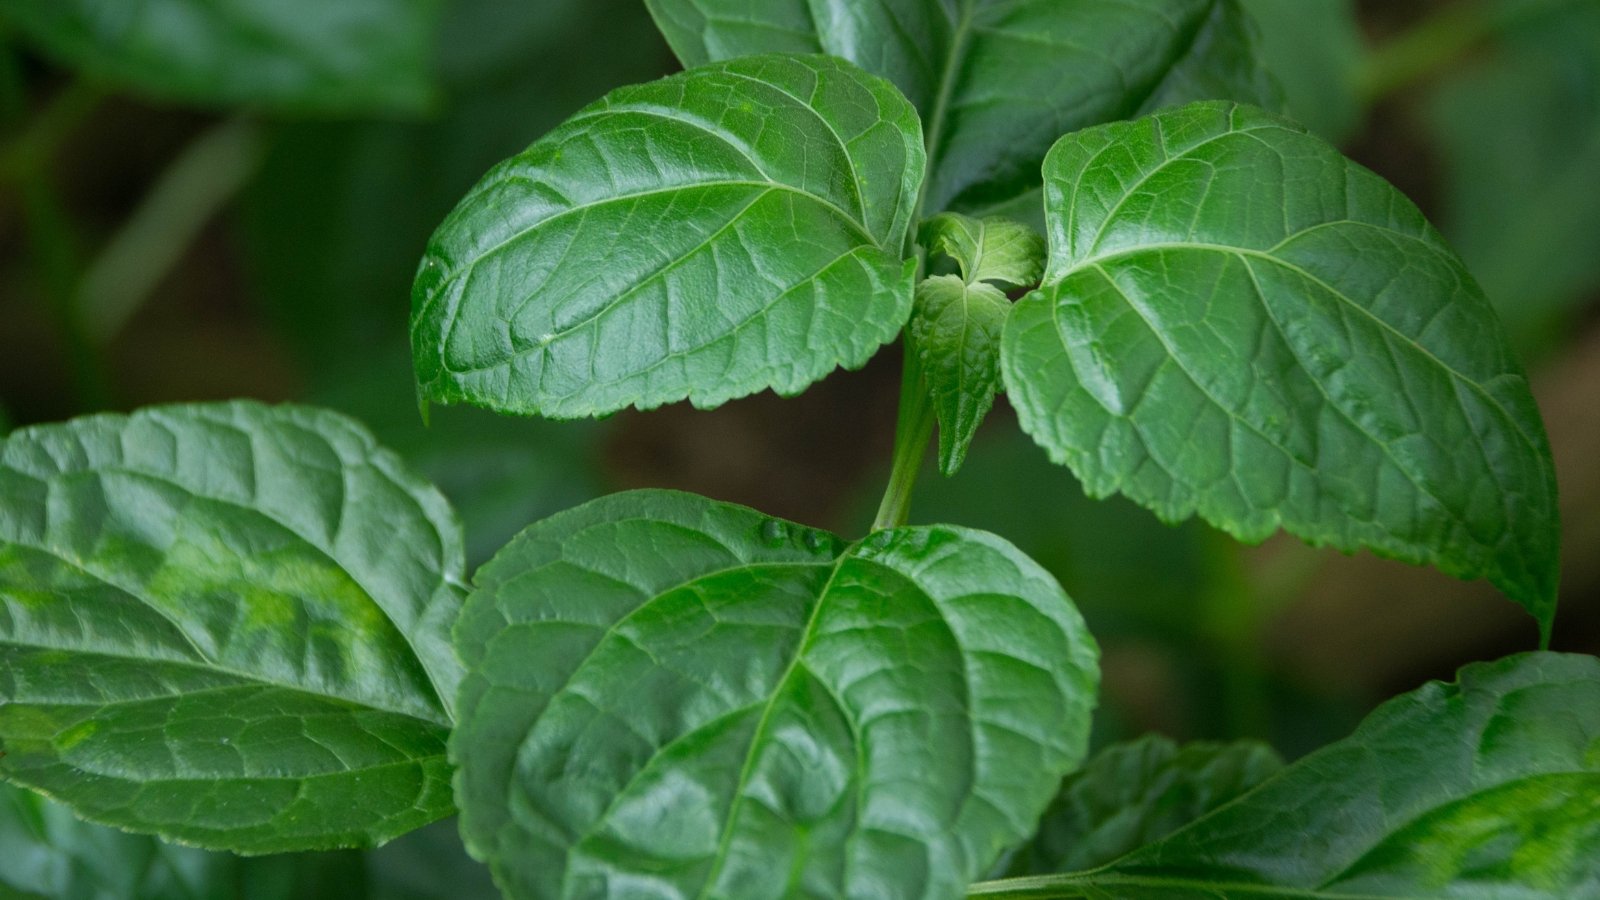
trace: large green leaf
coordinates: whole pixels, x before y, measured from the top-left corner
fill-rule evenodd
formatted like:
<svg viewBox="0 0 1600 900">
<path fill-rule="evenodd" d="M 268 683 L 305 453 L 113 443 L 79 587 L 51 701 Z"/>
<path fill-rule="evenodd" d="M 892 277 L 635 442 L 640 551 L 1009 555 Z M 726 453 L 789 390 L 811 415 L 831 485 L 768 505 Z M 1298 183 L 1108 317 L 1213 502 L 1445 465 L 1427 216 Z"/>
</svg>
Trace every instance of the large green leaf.
<svg viewBox="0 0 1600 900">
<path fill-rule="evenodd" d="M 1181 746 L 1154 734 L 1129 743 L 1114 745 L 1095 755 L 1082 769 L 1069 776 L 1044 816 L 1037 833 L 1007 860 L 1006 872 L 1013 877 L 1075 871 L 1100 867 L 1171 833 L 1250 790 L 1282 768 L 1283 762 L 1268 745 L 1245 741 L 1229 744 L 1197 742 Z"/>
<path fill-rule="evenodd" d="M 1244 540 L 1260 540 L 1280 526 L 1312 542 L 1430 564 L 1460 577 L 1487 577 L 1533 613 L 1546 633 L 1555 608 L 1558 532 L 1553 469 L 1539 414 L 1493 311 L 1461 263 L 1412 204 L 1386 183 L 1292 124 L 1249 107 L 1206 103 L 1064 137 L 1046 162 L 1051 257 L 1042 288 L 1017 303 L 1005 328 L 1002 366 L 1006 387 L 1024 428 L 1096 496 L 1122 492 L 1172 521 L 1197 513 Z"/>
<path fill-rule="evenodd" d="M 212 889 L 218 858 L 204 851 L 168 846 L 148 836 L 133 835 L 80 821 L 64 808 L 28 791 L 0 784 L 0 898 L 12 900 L 199 900 L 216 895 Z"/>
<path fill-rule="evenodd" d="M 933 162 L 924 209 L 1002 209 L 1030 219 L 1037 217 L 1039 164 L 1052 143 L 1063 133 L 1197 99 L 1222 98 L 1274 104 L 1278 90 L 1255 56 L 1253 27 L 1232 0 L 771 0 L 646 0 L 660 27 L 685 65 L 764 52 L 824 52 L 850 60 L 893 81 L 921 111 Z"/>
<path fill-rule="evenodd" d="M 487 175 L 442 225 L 430 243 L 413 291 L 412 345 L 421 392 L 431 401 L 473 403 L 501 411 L 571 419 L 686 399 L 706 408 L 766 388 L 792 395 L 839 366 L 856 367 L 898 332 L 911 311 L 914 265 L 901 260 L 924 159 L 916 114 L 890 85 L 838 59 L 770 55 L 703 67 L 677 76 L 613 92 Z"/>
<path fill-rule="evenodd" d="M 96 79 L 156 97 L 212 105 L 225 104 L 313 112 L 416 111 L 432 102 L 432 50 L 439 0 L 163 0 L 0 0 L 0 18 L 35 40 L 51 54 Z"/>
<path fill-rule="evenodd" d="M 991 883 L 974 890 L 974 896 L 1059 898 L 1120 896 L 1163 897 L 1442 898 L 1592 898 L 1600 892 L 1600 715 L 1600 661 L 1593 657 L 1542 653 L 1468 666 L 1453 684 L 1432 683 L 1379 707 L 1351 736 L 1300 760 L 1250 793 L 1156 843 L 1100 870 L 1081 874 Z"/>
<path fill-rule="evenodd" d="M 853 544 L 743 508 L 682 494 L 653 491 L 615 494 L 530 527 L 480 572 L 455 635 L 467 667 L 453 747 L 466 840 L 511 897 L 776 897 L 789 895 L 954 898 L 1008 846 L 1028 836 L 1058 780 L 1081 760 L 1098 679 L 1095 647 L 1068 598 L 1049 575 L 1004 541 L 984 533 L 944 526 L 887 530 Z"/>
<path fill-rule="evenodd" d="M 0 777 L 55 795 L 89 819 L 214 848 L 259 852 L 377 843 L 447 814 L 451 811 L 445 745 L 459 669 L 447 637 L 462 597 L 461 535 L 445 500 L 347 418 L 314 409 L 231 403 L 155 408 L 127 416 L 102 415 L 15 432 L 0 448 Z"/>
</svg>

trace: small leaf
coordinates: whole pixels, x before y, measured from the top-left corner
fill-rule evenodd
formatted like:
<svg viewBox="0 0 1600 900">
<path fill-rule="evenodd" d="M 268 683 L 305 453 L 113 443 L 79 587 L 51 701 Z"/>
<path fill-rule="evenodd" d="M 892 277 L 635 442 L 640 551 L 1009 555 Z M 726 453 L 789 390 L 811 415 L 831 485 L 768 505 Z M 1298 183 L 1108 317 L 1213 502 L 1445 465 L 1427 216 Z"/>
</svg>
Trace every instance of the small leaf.
<svg viewBox="0 0 1600 900">
<path fill-rule="evenodd" d="M 205 104 L 259 106 L 282 111 L 324 113 L 418 112 L 433 103 L 432 55 L 439 0 L 271 0 L 267 2 L 216 2 L 212 0 L 53 0 L 0 0 L 0 16 L 57 58 L 96 79 L 157 98 Z"/>
<path fill-rule="evenodd" d="M 916 303 L 908 331 L 909 347 L 920 359 L 924 382 L 932 396 L 939 425 L 940 470 L 947 476 L 956 473 L 979 426 L 991 407 L 1000 383 L 999 361 L 1001 332 L 1011 304 L 1000 290 L 985 282 L 969 284 L 954 276 L 934 276 L 923 281 L 917 288 Z"/>
<path fill-rule="evenodd" d="M 1233 0 L 863 0 L 847 3 L 806 0 L 646 0 L 660 28 L 685 66 L 767 52 L 821 52 L 847 59 L 895 83 L 916 106 L 926 127 L 931 162 L 923 209 L 1001 212 L 1031 221 L 1038 216 L 1039 165 L 1053 141 L 1064 133 L 1194 100 L 1222 98 L 1275 106 L 1279 89 L 1257 57 L 1253 24 Z"/>
<path fill-rule="evenodd" d="M 418 379 L 426 398 L 443 403 L 467 402 L 505 412 L 569 419 L 684 400 L 706 408 L 762 389 L 795 394 L 839 366 L 858 367 L 903 327 L 912 303 L 915 267 L 901 258 L 925 161 L 916 114 L 892 86 L 838 59 L 770 56 L 742 59 L 615 91 L 486 176 L 440 227 L 430 243 L 413 291 L 412 344 Z"/>
<path fill-rule="evenodd" d="M 1506 897 L 1551 900 L 1594 896 L 1600 875 L 1600 716 L 1600 661 L 1591 656 L 1538 653 L 1467 666 L 1454 684 L 1432 683 L 1380 706 L 1351 736 L 1294 763 L 1253 791 L 1154 844 L 1095 872 L 1029 880 L 1037 897 L 1134 896 L 1290 896 L 1310 898 L 1469 898 Z M 972 896 L 1005 895 L 1007 882 L 976 886 Z"/>
<path fill-rule="evenodd" d="M 1459 260 L 1415 208 L 1391 186 L 1292 124 L 1251 108 L 1207 102 L 1065 137 L 1046 161 L 1051 257 L 1042 287 L 1018 303 L 1006 325 L 1001 359 L 1006 388 L 1024 429 L 1095 496 L 1120 492 L 1174 521 L 1195 513 L 1244 540 L 1261 540 L 1279 526 L 1312 542 L 1436 566 L 1461 578 L 1487 577 L 1530 611 L 1546 634 L 1554 611 L 1559 531 L 1553 469 L 1539 413 L 1492 309 Z"/>
<path fill-rule="evenodd" d="M 948 256 L 958 263 L 967 283 L 986 281 L 1005 287 L 1026 287 L 1037 283 L 1043 272 L 1047 249 L 1044 239 L 1026 225 L 998 216 L 976 219 L 956 213 L 941 213 L 922 225 L 920 240 L 924 246 Z"/>
<path fill-rule="evenodd" d="M 1012 877 L 1067 872 L 1100 867 L 1164 836 L 1248 792 L 1284 766 L 1272 748 L 1255 742 L 1177 744 L 1156 735 L 1109 747 L 1067 778 L 1033 838 L 1010 857 L 1007 872 Z"/>
<path fill-rule="evenodd" d="M 0 447 L 0 776 L 59 798 L 87 819 L 217 849 L 255 853 L 376 844 L 451 812 L 445 745 L 459 669 L 446 633 L 460 608 L 462 552 L 458 526 L 444 499 L 347 418 L 314 409 L 230 403 L 153 408 L 128 416 L 101 415 L 15 432 Z"/>
<path fill-rule="evenodd" d="M 467 845 L 491 866 L 502 889 L 512 898 L 581 896 L 957 898 L 1002 850 L 1029 835 L 1055 784 L 1082 759 L 1098 678 L 1095 647 L 1068 598 L 1043 570 L 994 535 L 946 526 L 888 530 L 849 546 L 830 535 L 691 495 L 651 491 L 615 495 L 553 517 L 526 530 L 480 572 L 455 636 L 467 667 L 453 747 Z"/>
</svg>

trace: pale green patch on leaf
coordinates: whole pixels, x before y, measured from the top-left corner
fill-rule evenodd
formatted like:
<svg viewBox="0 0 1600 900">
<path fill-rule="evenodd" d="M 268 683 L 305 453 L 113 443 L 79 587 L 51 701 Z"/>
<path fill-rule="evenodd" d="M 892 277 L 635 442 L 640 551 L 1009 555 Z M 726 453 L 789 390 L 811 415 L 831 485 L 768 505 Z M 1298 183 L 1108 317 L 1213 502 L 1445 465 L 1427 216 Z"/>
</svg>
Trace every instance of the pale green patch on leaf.
<svg viewBox="0 0 1600 900">
<path fill-rule="evenodd" d="M 1118 0 L 1114 2 L 1064 2 L 1060 0 L 751 0 L 646 0 L 660 28 L 686 66 L 767 52 L 822 52 L 847 59 L 894 82 L 916 106 L 926 126 L 931 165 L 924 210 L 1007 211 L 1031 221 L 1037 215 L 1040 162 L 1056 138 L 1064 133 L 1194 100 L 1224 98 L 1275 106 L 1279 90 L 1258 59 L 1253 24 L 1233 0 Z"/>
<path fill-rule="evenodd" d="M 1120 492 L 1174 521 L 1196 513 L 1243 540 L 1262 540 L 1279 526 L 1311 542 L 1433 565 L 1460 578 L 1486 577 L 1529 610 L 1547 635 L 1555 607 L 1559 544 L 1554 473 L 1539 413 L 1494 312 L 1460 261 L 1412 204 L 1389 185 L 1297 126 L 1257 110 L 1221 103 L 1204 103 L 1064 137 L 1045 163 L 1051 256 L 1042 287 L 1017 303 L 1006 325 L 1001 361 L 1006 388 L 1024 429 L 1098 496 Z"/>
<path fill-rule="evenodd" d="M 488 174 L 443 223 L 430 242 L 413 291 L 412 346 L 419 384 L 426 399 L 444 403 L 467 402 L 504 412 L 571 419 L 680 401 L 707 408 L 766 388 L 793 395 L 840 366 L 857 367 L 900 331 L 910 313 L 915 266 L 901 259 L 925 162 L 917 114 L 891 85 L 839 59 L 769 55 L 702 67 L 667 79 L 614 91 Z"/>
<path fill-rule="evenodd" d="M 1432 683 L 1380 706 L 1353 734 L 1291 765 L 1250 793 L 1106 868 L 1080 874 L 988 883 L 975 888 L 972 896 L 1053 897 L 1147 896 L 1151 897 L 1462 898 L 1514 897 L 1541 900 L 1593 897 L 1600 888 L 1600 716 L 1600 661 L 1591 656 L 1536 653 L 1465 667 L 1454 684 Z"/>
<path fill-rule="evenodd" d="M 949 526 L 890 529 L 849 546 L 831 535 L 691 495 L 648 491 L 615 495 L 553 517 L 528 529 L 483 568 L 454 634 L 468 671 L 459 700 L 460 726 L 452 738 L 466 840 L 511 898 L 617 895 L 750 898 L 787 896 L 956 897 L 1008 847 L 1029 835 L 1053 788 L 1082 758 L 1098 680 L 1096 648 L 1070 601 L 1050 576 L 999 537 Z"/>
<path fill-rule="evenodd" d="M 460 528 L 444 499 L 348 418 L 314 409 L 240 402 L 151 408 L 130 416 L 102 415 L 17 431 L 0 445 L 0 776 L 58 798 L 88 819 L 207 847 L 253 853 L 377 844 L 451 812 L 445 745 L 460 668 L 447 636 L 463 597 Z"/>
<path fill-rule="evenodd" d="M 1078 871 L 1099 867 L 1166 836 L 1259 785 L 1282 768 L 1282 759 L 1267 745 L 1247 741 L 1225 744 L 1198 742 L 1180 746 L 1163 737 L 1149 736 L 1128 743 L 1113 745 L 1095 755 L 1082 769 L 1068 776 L 1030 841 L 1007 858 L 1006 874 L 1013 877 Z"/>
<path fill-rule="evenodd" d="M 289 112 L 332 113 L 417 112 L 434 103 L 432 69 L 433 46 L 440 4 L 437 0 L 272 0 L 268 2 L 216 2 L 212 0 L 0 0 L 0 17 L 53 56 L 98 81 L 153 97 L 209 105 L 260 107 Z"/>
<path fill-rule="evenodd" d="M 1036 284 L 1043 273 L 1047 250 L 1045 240 L 1027 225 L 997 216 L 978 219 L 956 213 L 941 213 L 923 224 L 919 241 L 931 251 L 941 253 L 956 261 L 966 282 L 992 282 L 1002 287 L 1026 287 Z"/>
<path fill-rule="evenodd" d="M 999 360 L 1002 329 L 1011 305 L 1001 290 L 983 281 L 969 284 L 954 276 L 933 276 L 918 285 L 915 305 L 907 333 L 909 351 L 917 354 L 925 386 L 930 393 L 939 424 L 939 465 L 944 475 L 953 475 L 959 469 L 979 425 L 990 409 L 1000 384 Z"/>
</svg>

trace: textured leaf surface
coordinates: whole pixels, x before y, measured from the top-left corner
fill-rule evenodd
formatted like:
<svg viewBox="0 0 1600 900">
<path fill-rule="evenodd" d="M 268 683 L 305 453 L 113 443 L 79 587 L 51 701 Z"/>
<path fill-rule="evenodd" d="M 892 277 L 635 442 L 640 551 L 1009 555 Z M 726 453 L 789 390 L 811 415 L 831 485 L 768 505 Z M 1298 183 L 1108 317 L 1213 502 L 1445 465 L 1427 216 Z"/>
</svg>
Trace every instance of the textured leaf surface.
<svg viewBox="0 0 1600 900">
<path fill-rule="evenodd" d="M 1278 90 L 1256 58 L 1253 28 L 1232 0 L 850 0 L 646 0 L 660 27 L 685 65 L 766 52 L 824 52 L 850 60 L 893 81 L 920 110 L 933 162 L 925 210 L 1006 208 L 1019 218 L 1031 207 L 1037 217 L 1039 162 L 1061 134 L 1192 100 L 1222 98 L 1273 105 Z"/>
<path fill-rule="evenodd" d="M 1068 778 L 1042 819 L 1038 833 L 1009 858 L 1007 873 L 1012 876 L 1039 875 L 1083 870 L 1102 866 L 1171 833 L 1254 788 L 1283 767 L 1282 761 L 1269 746 L 1253 742 L 1221 744 L 1199 742 L 1180 746 L 1163 737 L 1151 736 L 1106 748 Z"/>
<path fill-rule="evenodd" d="M 901 329 L 911 309 L 914 268 L 900 259 L 925 162 L 917 115 L 891 85 L 838 59 L 766 56 L 703 67 L 663 80 L 614 92 L 488 174 L 434 234 L 413 290 L 412 347 L 423 395 L 443 403 L 469 402 L 501 411 L 567 418 L 604 414 L 631 405 L 645 408 L 684 399 L 705 407 L 767 388 L 792 395 L 839 366 L 857 367 Z"/>
<path fill-rule="evenodd" d="M 1462 264 L 1412 204 L 1385 182 L 1291 124 L 1251 108 L 1205 103 L 1064 137 L 1046 162 L 1051 255 L 1043 286 L 1014 307 L 1003 338 L 1002 365 L 1006 388 L 1025 430 L 1098 496 L 1120 491 L 1171 520 L 1197 513 L 1244 540 L 1261 540 L 1279 526 L 1316 544 L 1361 548 L 1465 577 L 1487 577 L 1532 612 L 1546 631 L 1554 611 L 1558 545 L 1554 474 L 1539 414 L 1494 313 Z"/>
<path fill-rule="evenodd" d="M 1098 678 L 1094 645 L 1069 600 L 1049 576 L 1007 543 L 984 533 L 944 526 L 883 531 L 855 545 L 739 507 L 669 492 L 633 492 L 590 503 L 529 528 L 481 571 L 455 635 L 468 671 L 460 698 L 461 724 L 452 740 L 466 839 L 511 897 L 725 897 L 745 900 L 789 895 L 954 898 L 1007 847 L 1028 835 L 1055 785 L 1081 758 Z"/>
<path fill-rule="evenodd" d="M 955 213 L 941 213 L 923 224 L 919 240 L 929 249 L 946 255 L 956 261 L 965 280 L 969 282 L 988 281 L 1004 287 L 1025 287 L 1036 284 L 1043 272 L 1048 248 L 1043 238 L 1026 225 L 1000 217 L 975 218 Z"/>
<path fill-rule="evenodd" d="M 326 112 L 415 111 L 429 104 L 433 96 L 431 57 L 439 0 L 272 0 L 266 3 L 241 0 L 65 0 L 0 0 L 0 16 L 60 59 L 95 78 L 151 96 L 203 104 L 262 106 L 291 111 Z"/>
<path fill-rule="evenodd" d="M 1137 896 L 1141 897 L 1516 898 L 1586 898 L 1600 895 L 1600 716 L 1600 659 L 1546 652 L 1465 667 L 1454 684 L 1433 683 L 1382 705 L 1349 737 L 1300 760 L 1253 791 L 1163 840 L 1097 872 L 1032 882 L 1038 892 L 1009 894 L 1018 897 Z M 979 897 L 999 884 L 975 891 Z"/>
<path fill-rule="evenodd" d="M 127 417 L 106 415 L 19 431 L 0 443 L 0 746 L 0 775 L 63 799 L 85 818 L 211 847 L 256 852 L 377 843 L 450 813 L 445 741 L 459 668 L 447 637 L 461 600 L 461 536 L 445 500 L 347 418 L 314 409 L 232 403 L 154 408 Z"/>
<path fill-rule="evenodd" d="M 992 406 L 994 397 L 1000 385 L 999 361 L 1001 332 L 1011 304 L 1000 290 L 985 282 L 969 284 L 954 276 L 933 276 L 918 285 L 915 307 L 908 331 L 909 347 L 920 359 L 924 382 L 931 394 L 939 424 L 939 465 L 944 474 L 953 475 L 960 467 L 979 425 Z"/>
</svg>

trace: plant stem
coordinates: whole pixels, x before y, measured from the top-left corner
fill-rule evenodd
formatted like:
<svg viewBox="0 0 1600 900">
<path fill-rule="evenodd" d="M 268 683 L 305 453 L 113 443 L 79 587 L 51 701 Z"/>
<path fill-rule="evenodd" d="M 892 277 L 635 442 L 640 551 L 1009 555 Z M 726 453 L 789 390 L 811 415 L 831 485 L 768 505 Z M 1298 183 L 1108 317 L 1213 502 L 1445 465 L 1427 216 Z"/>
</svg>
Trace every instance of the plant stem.
<svg viewBox="0 0 1600 900">
<path fill-rule="evenodd" d="M 872 527 L 874 531 L 905 525 L 908 520 L 913 489 L 933 430 L 935 415 L 922 379 L 921 367 L 913 350 L 903 342 L 904 360 L 892 467 L 887 487 Z"/>
<path fill-rule="evenodd" d="M 255 171 L 262 157 L 263 143 L 259 129 L 247 120 L 232 119 L 208 130 L 190 144 L 160 177 L 136 210 L 89 267 L 77 289 L 78 312 L 91 338 L 99 344 L 109 342 L 189 248 L 202 229 L 245 184 Z"/>
</svg>

